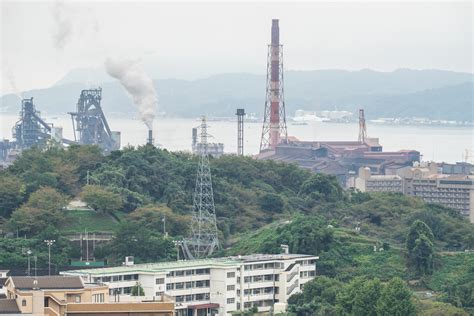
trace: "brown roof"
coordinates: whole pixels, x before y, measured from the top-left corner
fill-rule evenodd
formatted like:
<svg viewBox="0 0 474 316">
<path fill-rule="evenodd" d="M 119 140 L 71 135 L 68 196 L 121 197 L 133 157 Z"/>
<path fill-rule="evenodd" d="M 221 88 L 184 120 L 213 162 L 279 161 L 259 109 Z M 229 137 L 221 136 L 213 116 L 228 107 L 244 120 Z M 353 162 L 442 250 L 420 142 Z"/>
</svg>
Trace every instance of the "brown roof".
<svg viewBox="0 0 474 316">
<path fill-rule="evenodd" d="M 15 288 L 28 290 L 29 289 L 33 289 L 34 285 L 35 278 L 38 282 L 36 287 L 40 289 L 83 289 L 84 287 L 81 278 L 77 276 L 41 276 L 39 277 L 11 277 L 13 283 Z"/>
<path fill-rule="evenodd" d="M 20 313 L 20 311 L 18 307 L 15 299 L 0 299 L 0 313 L 1 315 L 6 314 L 15 314 Z"/>
</svg>

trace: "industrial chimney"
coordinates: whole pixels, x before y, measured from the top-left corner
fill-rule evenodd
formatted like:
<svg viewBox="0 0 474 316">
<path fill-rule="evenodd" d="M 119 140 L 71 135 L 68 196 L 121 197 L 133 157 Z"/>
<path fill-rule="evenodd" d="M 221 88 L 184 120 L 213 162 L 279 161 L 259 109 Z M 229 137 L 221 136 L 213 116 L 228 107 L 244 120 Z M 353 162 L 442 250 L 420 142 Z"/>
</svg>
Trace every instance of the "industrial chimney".
<svg viewBox="0 0 474 316">
<path fill-rule="evenodd" d="M 153 132 L 150 128 L 150 130 L 148 130 L 148 135 L 147 144 L 153 145 L 154 141 L 153 140 Z"/>
</svg>

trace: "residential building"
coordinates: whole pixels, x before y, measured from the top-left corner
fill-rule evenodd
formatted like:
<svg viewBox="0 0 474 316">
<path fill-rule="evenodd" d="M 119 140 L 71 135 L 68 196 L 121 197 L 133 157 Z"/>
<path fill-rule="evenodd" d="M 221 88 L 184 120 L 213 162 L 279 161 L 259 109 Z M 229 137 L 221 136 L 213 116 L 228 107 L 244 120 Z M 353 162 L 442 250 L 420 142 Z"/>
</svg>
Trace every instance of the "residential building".
<svg viewBox="0 0 474 316">
<path fill-rule="evenodd" d="M 6 299 L 0 299 L 0 315 L 7 314 L 21 315 L 82 316 L 115 315 L 120 316 L 124 315 L 149 316 L 172 316 L 174 312 L 174 301 L 164 296 L 159 300 L 145 302 L 139 301 L 109 302 L 109 287 L 104 284 L 84 284 L 81 278 L 77 276 L 49 276 L 47 277 L 9 277 L 5 283 L 6 293 Z"/>
<path fill-rule="evenodd" d="M 454 209 L 458 211 L 463 215 L 469 218 L 470 222 L 474 223 L 474 175 L 452 174 L 446 174 L 438 173 L 438 168 L 436 163 L 428 163 L 426 164 L 417 164 L 412 167 L 405 167 L 396 169 L 396 175 L 371 175 L 369 168 L 359 168 L 359 175 L 355 181 L 355 188 L 363 192 L 399 192 L 408 195 L 419 197 L 429 203 L 437 203 Z"/>
<path fill-rule="evenodd" d="M 226 315 L 232 312 L 250 309 L 255 306 L 262 312 L 279 309 L 284 311 L 288 298 L 301 290 L 304 284 L 314 278 L 316 274 L 316 256 L 286 253 L 273 255 L 260 254 L 244 256 L 143 264 L 131 264 L 115 267 L 66 271 L 60 274 L 72 276 L 81 276 L 85 282 L 98 283 L 105 283 L 110 287 L 110 295 L 115 293 L 124 294 L 129 294 L 133 286 L 139 283 L 144 290 L 146 296 L 158 296 L 165 294 L 175 298 L 176 316 Z"/>
</svg>

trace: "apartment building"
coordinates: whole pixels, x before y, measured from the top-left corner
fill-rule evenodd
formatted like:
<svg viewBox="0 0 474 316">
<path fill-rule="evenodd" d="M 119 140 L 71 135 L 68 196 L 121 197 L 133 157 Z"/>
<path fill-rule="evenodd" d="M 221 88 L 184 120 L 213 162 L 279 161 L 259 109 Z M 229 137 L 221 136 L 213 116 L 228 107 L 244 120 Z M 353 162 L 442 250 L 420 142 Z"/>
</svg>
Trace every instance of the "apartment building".
<svg viewBox="0 0 474 316">
<path fill-rule="evenodd" d="M 137 283 L 143 288 L 146 296 L 154 296 L 158 297 L 164 294 L 174 297 L 177 316 L 226 315 L 235 311 L 246 310 L 255 306 L 262 312 L 285 310 L 288 298 L 301 290 L 304 284 L 314 278 L 316 274 L 316 256 L 295 254 L 279 254 L 273 255 L 258 254 L 254 255 L 185 261 L 180 261 L 145 264 L 132 264 L 116 267 L 67 271 L 60 273 L 66 275 L 81 276 L 85 282 L 98 283 L 104 283 L 109 286 L 111 295 L 115 293 L 128 294 Z"/>
<path fill-rule="evenodd" d="M 109 302 L 109 288 L 106 284 L 85 285 L 79 276 L 49 276 L 47 277 L 9 277 L 5 283 L 6 299 L 0 299 L 0 315 L 27 315 L 82 316 L 116 315 L 157 316 L 172 316 L 174 312 L 174 301 L 165 297 L 161 300 L 147 302 L 137 301 Z"/>
<path fill-rule="evenodd" d="M 458 211 L 463 215 L 469 218 L 470 222 L 474 223 L 474 175 L 450 174 L 446 174 L 438 173 L 436 164 L 432 163 L 431 164 L 419 165 L 412 167 L 404 167 L 397 170 L 395 175 L 370 175 L 370 168 L 359 168 L 359 175 L 355 181 L 355 188 L 363 192 L 399 192 L 408 195 L 419 197 L 429 203 L 437 203 L 454 209 Z"/>
</svg>

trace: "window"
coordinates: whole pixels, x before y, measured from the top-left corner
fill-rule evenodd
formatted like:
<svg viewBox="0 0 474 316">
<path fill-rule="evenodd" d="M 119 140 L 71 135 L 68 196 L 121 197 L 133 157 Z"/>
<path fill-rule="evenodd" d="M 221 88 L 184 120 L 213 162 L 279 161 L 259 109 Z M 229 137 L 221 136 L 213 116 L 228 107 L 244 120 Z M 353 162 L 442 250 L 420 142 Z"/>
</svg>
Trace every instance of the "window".
<svg viewBox="0 0 474 316">
<path fill-rule="evenodd" d="M 186 289 L 189 289 L 193 287 L 193 282 L 187 282 L 185 283 Z"/>
<path fill-rule="evenodd" d="M 122 276 L 113 276 L 112 280 L 113 282 L 117 282 L 122 280 Z"/>
<path fill-rule="evenodd" d="M 184 287 L 184 283 L 182 282 L 177 282 L 179 283 L 175 283 L 175 289 L 183 289 Z"/>
<path fill-rule="evenodd" d="M 176 271 L 175 274 L 177 276 L 184 276 L 184 271 Z"/>
<path fill-rule="evenodd" d="M 186 275 L 194 275 L 194 270 L 186 270 Z"/>
<path fill-rule="evenodd" d="M 227 291 L 234 291 L 235 289 L 235 285 L 227 285 Z"/>
<path fill-rule="evenodd" d="M 231 304 L 235 303 L 235 298 L 228 298 L 227 300 L 227 304 Z"/>
<path fill-rule="evenodd" d="M 240 290 L 237 290 L 237 295 L 240 296 L 241 292 Z"/>
<path fill-rule="evenodd" d="M 165 279 L 163 278 L 158 278 L 155 280 L 156 284 L 164 284 L 165 283 Z"/>
<path fill-rule="evenodd" d="M 165 293 L 162 291 L 158 291 L 160 292 L 156 292 L 155 295 L 156 296 L 161 296 Z"/>
<path fill-rule="evenodd" d="M 193 295 L 186 295 L 185 298 L 186 302 L 194 301 L 193 300 Z"/>
<path fill-rule="evenodd" d="M 235 278 L 235 272 L 227 272 L 227 278 Z"/>
<path fill-rule="evenodd" d="M 80 295 L 76 295 L 75 298 L 75 303 L 80 303 L 81 301 L 81 296 Z"/>
<path fill-rule="evenodd" d="M 174 283 L 169 283 L 166 285 L 166 289 L 169 290 L 173 290 L 174 288 Z"/>
<path fill-rule="evenodd" d="M 23 307 L 27 305 L 27 303 L 25 299 L 22 300 L 22 305 Z"/>
<path fill-rule="evenodd" d="M 184 300 L 184 296 L 176 296 L 175 299 L 176 302 L 183 302 Z"/>
</svg>

